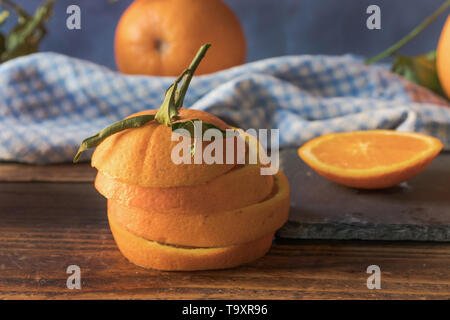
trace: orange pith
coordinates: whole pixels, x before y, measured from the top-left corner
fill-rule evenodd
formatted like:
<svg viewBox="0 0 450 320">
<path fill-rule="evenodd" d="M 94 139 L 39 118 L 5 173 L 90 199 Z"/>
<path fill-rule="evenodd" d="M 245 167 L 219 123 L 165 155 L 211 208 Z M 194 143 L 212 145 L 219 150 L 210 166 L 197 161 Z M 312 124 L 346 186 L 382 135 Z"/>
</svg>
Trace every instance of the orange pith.
<svg viewBox="0 0 450 320">
<path fill-rule="evenodd" d="M 320 174 L 331 180 L 348 186 L 368 189 L 390 187 L 413 177 L 425 168 L 441 150 L 443 146 L 439 140 L 423 134 L 398 132 L 390 130 L 372 130 L 325 135 L 310 141 L 299 149 L 299 156 L 312 168 Z"/>
<path fill-rule="evenodd" d="M 242 165 L 232 169 L 224 174 L 205 183 L 189 186 L 164 188 L 146 187 L 124 183 L 111 178 L 99 171 L 95 181 L 95 187 L 105 197 L 119 202 L 127 206 L 138 208 L 149 211 L 154 211 L 168 213 L 199 214 L 212 212 L 219 208 L 224 211 L 243 207 L 260 201 L 267 197 L 273 188 L 273 176 L 260 174 L 261 167 L 257 165 Z"/>
<path fill-rule="evenodd" d="M 283 173 L 279 172 L 275 177 L 275 185 L 273 191 L 267 199 L 247 206 L 225 211 L 219 207 L 207 213 L 188 214 L 181 212 L 158 212 L 154 210 L 144 210 L 126 206 L 114 200 L 108 199 L 108 217 L 127 230 L 140 237 L 150 240 L 170 244 L 199 247 L 222 247 L 252 241 L 278 229 L 287 221 L 289 210 L 289 184 Z"/>
</svg>

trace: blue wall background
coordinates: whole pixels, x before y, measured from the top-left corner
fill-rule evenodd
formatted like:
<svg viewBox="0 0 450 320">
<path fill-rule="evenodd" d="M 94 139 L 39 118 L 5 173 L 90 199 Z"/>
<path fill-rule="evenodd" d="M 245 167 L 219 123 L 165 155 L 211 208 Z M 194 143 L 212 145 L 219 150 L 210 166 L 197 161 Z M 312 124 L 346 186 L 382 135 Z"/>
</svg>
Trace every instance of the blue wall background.
<svg viewBox="0 0 450 320">
<path fill-rule="evenodd" d="M 442 4 L 444 0 L 270 0 L 224 0 L 234 11 L 242 23 L 248 42 L 248 61 L 288 54 L 330 54 L 335 55 L 351 53 L 370 57 L 386 48 L 412 29 Z M 41 51 L 54 51 L 89 60 L 116 69 L 113 51 L 113 42 L 115 28 L 120 15 L 133 0 L 118 0 L 114 3 L 104 0 L 57 0 L 54 14 L 48 25 L 50 31 L 41 46 Z M 436 47 L 440 31 L 446 18 L 444 14 L 417 38 L 401 51 L 408 54 L 417 54 L 429 51 Z M 82 9 L 82 30 L 67 30 L 66 25 L 66 7 L 71 4 L 78 4 Z M 366 8 L 372 4 L 380 5 L 382 30 L 367 30 L 366 25 Z M 17 1 L 33 12 L 40 2 L 35 0 Z"/>
</svg>

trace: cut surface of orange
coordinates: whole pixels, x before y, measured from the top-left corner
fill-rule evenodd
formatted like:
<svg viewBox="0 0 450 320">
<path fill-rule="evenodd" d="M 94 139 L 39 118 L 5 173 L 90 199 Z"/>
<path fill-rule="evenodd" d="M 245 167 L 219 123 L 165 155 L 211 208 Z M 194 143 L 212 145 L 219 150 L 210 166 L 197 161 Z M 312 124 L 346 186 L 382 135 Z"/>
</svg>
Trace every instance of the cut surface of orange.
<svg viewBox="0 0 450 320">
<path fill-rule="evenodd" d="M 444 145 L 437 139 L 424 134 L 408 132 L 400 132 L 392 130 L 370 130 L 364 131 L 330 134 L 323 135 L 308 142 L 298 149 L 299 156 L 314 170 L 321 175 L 335 182 L 351 187 L 367 189 L 372 189 L 392 187 L 413 177 L 426 168 L 439 153 Z"/>
</svg>

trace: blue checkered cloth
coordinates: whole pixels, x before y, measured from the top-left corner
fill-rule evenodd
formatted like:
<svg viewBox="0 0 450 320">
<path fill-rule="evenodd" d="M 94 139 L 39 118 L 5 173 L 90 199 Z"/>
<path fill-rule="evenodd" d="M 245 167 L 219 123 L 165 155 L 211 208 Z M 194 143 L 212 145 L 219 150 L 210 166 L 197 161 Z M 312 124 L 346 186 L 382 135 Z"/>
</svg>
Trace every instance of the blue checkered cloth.
<svg viewBox="0 0 450 320">
<path fill-rule="evenodd" d="M 299 146 L 310 139 L 325 133 L 383 128 L 427 133 L 440 139 L 445 145 L 445 149 L 450 149 L 450 104 L 426 90 L 390 73 L 381 66 L 366 66 L 360 58 L 348 55 L 334 57 L 302 55 L 273 58 L 250 63 L 213 74 L 194 77 L 185 100 L 185 107 L 208 111 L 241 128 L 280 128 L 280 146 Z M 0 160 L 42 164 L 71 161 L 82 140 L 114 122 L 140 110 L 158 108 L 162 102 L 165 91 L 174 79 L 165 77 L 133 76 L 119 74 L 99 65 L 54 53 L 39 53 L 5 62 L 0 68 Z M 82 159 L 87 160 L 92 152 L 87 152 Z"/>
</svg>

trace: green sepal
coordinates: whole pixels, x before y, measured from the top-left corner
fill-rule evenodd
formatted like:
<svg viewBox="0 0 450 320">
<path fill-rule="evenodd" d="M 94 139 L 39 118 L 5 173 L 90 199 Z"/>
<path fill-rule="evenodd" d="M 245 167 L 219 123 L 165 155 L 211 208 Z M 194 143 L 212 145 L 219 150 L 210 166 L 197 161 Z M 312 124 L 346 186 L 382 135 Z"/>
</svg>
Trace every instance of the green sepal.
<svg viewBox="0 0 450 320">
<path fill-rule="evenodd" d="M 79 159 L 83 151 L 97 146 L 104 140 L 108 137 L 116 133 L 127 129 L 140 127 L 149 122 L 155 119 L 155 115 L 141 115 L 122 120 L 114 123 L 111 125 L 103 129 L 94 135 L 83 140 L 80 147 L 73 160 L 74 163 L 78 162 Z"/>
</svg>

